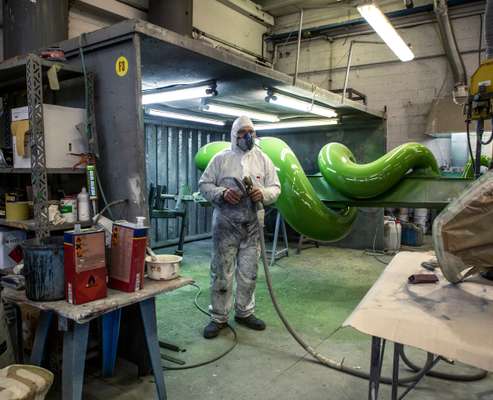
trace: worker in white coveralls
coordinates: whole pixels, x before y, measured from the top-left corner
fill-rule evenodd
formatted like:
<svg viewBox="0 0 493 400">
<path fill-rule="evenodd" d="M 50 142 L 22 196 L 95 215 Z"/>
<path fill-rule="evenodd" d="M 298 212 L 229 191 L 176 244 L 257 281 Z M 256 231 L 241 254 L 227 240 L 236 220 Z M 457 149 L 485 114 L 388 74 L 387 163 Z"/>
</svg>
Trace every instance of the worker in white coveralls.
<svg viewBox="0 0 493 400">
<path fill-rule="evenodd" d="M 259 231 L 256 202 L 262 202 L 265 206 L 274 203 L 280 194 L 280 183 L 273 163 L 255 144 L 256 137 L 253 123 L 248 117 L 242 116 L 234 121 L 231 132 L 231 148 L 218 153 L 211 161 L 199 181 L 200 193 L 214 206 L 212 234 L 213 246 L 211 265 L 211 320 L 204 330 L 204 337 L 209 339 L 218 336 L 220 330 L 227 326 L 228 316 L 233 304 L 233 277 L 236 275 L 235 319 L 238 323 L 255 330 L 264 330 L 266 326 L 263 321 L 255 317 L 255 291 L 258 267 L 259 249 Z M 250 177 L 254 188 L 248 191 L 243 182 L 244 177 Z"/>
</svg>

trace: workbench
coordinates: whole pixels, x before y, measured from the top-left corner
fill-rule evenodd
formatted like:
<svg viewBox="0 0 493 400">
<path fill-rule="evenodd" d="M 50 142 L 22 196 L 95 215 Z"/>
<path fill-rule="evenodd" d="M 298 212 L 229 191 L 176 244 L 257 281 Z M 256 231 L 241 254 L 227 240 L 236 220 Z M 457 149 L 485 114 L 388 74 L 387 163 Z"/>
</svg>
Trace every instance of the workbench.
<svg viewBox="0 0 493 400">
<path fill-rule="evenodd" d="M 72 305 L 64 300 L 48 302 L 38 302 L 27 299 L 25 292 L 8 288 L 4 288 L 2 292 L 2 300 L 16 305 L 27 304 L 40 310 L 40 316 L 33 346 L 30 363 L 36 365 L 42 364 L 46 351 L 48 335 L 53 319 L 57 317 L 58 329 L 63 332 L 62 387 L 62 399 L 67 400 L 77 400 L 82 399 L 85 361 L 88 339 L 90 322 L 97 318 L 102 318 L 102 344 L 103 376 L 112 376 L 116 361 L 121 315 L 121 309 L 138 303 L 147 348 L 156 384 L 158 399 L 166 399 L 166 392 L 163 372 L 160 362 L 160 354 L 157 331 L 155 300 L 157 295 L 172 291 L 191 283 L 193 279 L 181 277 L 170 281 L 154 281 L 146 279 L 142 290 L 131 293 L 108 289 L 108 297 L 81 305 Z"/>
<path fill-rule="evenodd" d="M 399 362 L 405 344 L 428 352 L 428 361 L 426 369 L 419 378 L 423 377 L 440 360 L 451 360 L 461 362 L 488 371 L 493 371 L 493 338 L 491 334 L 493 327 L 493 283 L 478 276 L 468 278 L 465 282 L 455 285 L 446 280 L 439 269 L 431 272 L 422 267 L 421 263 L 434 257 L 434 253 L 400 252 L 392 260 L 382 274 L 343 325 L 352 327 L 359 331 L 372 336 L 372 346 L 369 394 L 369 399 L 377 399 L 382 366 L 385 342 L 390 341 L 394 342 L 393 372 L 392 379 L 392 399 L 403 398 L 402 394 L 398 397 Z M 439 279 L 438 283 L 426 284 L 408 284 L 408 277 L 417 273 L 434 273 Z M 410 390 L 417 382 L 413 382 L 406 390 Z"/>
</svg>

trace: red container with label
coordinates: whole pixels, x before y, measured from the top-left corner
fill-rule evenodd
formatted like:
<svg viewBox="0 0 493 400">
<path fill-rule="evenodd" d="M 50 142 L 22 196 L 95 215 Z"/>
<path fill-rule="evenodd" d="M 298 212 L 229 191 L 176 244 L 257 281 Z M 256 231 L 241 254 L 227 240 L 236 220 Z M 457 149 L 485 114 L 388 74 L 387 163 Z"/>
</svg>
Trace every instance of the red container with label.
<svg viewBox="0 0 493 400">
<path fill-rule="evenodd" d="M 147 243 L 147 227 L 127 222 L 114 222 L 112 232 L 111 257 L 111 265 L 109 275 L 109 287 L 115 289 L 127 292 L 134 292 L 142 289 L 144 284 L 144 279 L 145 259 Z"/>
<path fill-rule="evenodd" d="M 65 280 L 65 292 L 67 301 L 72 304 L 82 304 L 99 299 L 107 297 L 107 271 L 105 257 L 105 235 L 103 230 L 95 229 L 82 229 L 78 231 L 68 231 L 64 233 L 64 258 Z"/>
</svg>

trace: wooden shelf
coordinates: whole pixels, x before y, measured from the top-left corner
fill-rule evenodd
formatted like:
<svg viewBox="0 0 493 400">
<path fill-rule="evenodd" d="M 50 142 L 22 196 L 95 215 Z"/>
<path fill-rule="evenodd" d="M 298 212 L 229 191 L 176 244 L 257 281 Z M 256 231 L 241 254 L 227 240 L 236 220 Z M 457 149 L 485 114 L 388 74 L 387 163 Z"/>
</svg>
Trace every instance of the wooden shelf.
<svg viewBox="0 0 493 400">
<path fill-rule="evenodd" d="M 47 173 L 50 174 L 85 174 L 86 170 L 83 168 L 74 169 L 70 168 L 47 168 Z M 20 168 L 0 167 L 0 174 L 30 174 L 32 169 L 26 168 Z"/>
<path fill-rule="evenodd" d="M 20 229 L 22 230 L 33 231 L 35 230 L 35 221 L 31 219 L 32 220 L 15 221 L 17 220 L 7 220 L 0 217 L 0 226 L 3 226 Z M 54 225 L 50 225 L 50 231 L 70 230 L 74 228 L 75 223 L 64 223 L 66 224 Z M 92 221 L 86 222 L 78 222 L 83 228 L 92 226 Z"/>
</svg>

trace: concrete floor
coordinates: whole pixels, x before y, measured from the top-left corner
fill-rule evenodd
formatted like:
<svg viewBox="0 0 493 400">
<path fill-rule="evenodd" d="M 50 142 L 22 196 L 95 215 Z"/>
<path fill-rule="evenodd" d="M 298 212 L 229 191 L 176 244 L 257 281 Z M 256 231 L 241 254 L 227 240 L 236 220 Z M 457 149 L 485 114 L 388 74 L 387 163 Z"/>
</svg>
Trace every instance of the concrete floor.
<svg viewBox="0 0 493 400">
<path fill-rule="evenodd" d="M 215 399 L 312 399 L 363 399 L 367 397 L 368 382 L 319 366 L 298 346 L 281 325 L 269 300 L 262 272 L 258 280 L 257 299 L 257 315 L 267 321 L 268 329 L 260 334 L 232 324 L 237 329 L 239 344 L 232 352 L 222 359 L 208 366 L 184 371 L 167 371 L 165 375 L 168 399 Z M 349 329 L 334 332 L 351 312 L 385 267 L 373 257 L 365 255 L 362 251 L 324 247 L 305 250 L 300 254 L 281 259 L 272 269 L 273 279 L 280 303 L 292 324 L 319 352 L 336 360 L 344 360 L 345 364 L 368 369 L 370 338 Z M 175 343 L 187 349 L 182 353 L 167 352 L 173 356 L 178 357 L 190 364 L 206 360 L 221 352 L 232 343 L 232 335 L 226 331 L 217 339 L 208 342 L 200 335 L 208 318 L 194 308 L 193 300 L 197 290 L 193 287 L 187 287 L 158 298 L 159 335 L 166 341 Z M 105 400 L 116 398 L 123 400 L 156 398 L 152 377 L 137 378 L 135 367 L 120 361 L 116 377 L 109 379 L 102 379 L 93 374 L 85 378 L 84 399 Z M 489 378 L 473 383 L 453 383 L 426 377 L 407 399 L 493 399 L 493 379 Z M 210 255 L 210 241 L 204 241 L 186 245 L 182 274 L 193 277 L 204 290 L 198 302 L 205 307 L 209 303 L 208 274 Z M 468 367 L 439 365 L 439 369 L 456 372 L 469 371 Z M 389 375 L 391 348 L 387 347 L 387 363 L 383 373 Z M 409 350 L 416 362 L 424 360 L 423 353 Z M 389 399 L 389 387 L 382 386 L 381 399 Z"/>
</svg>

